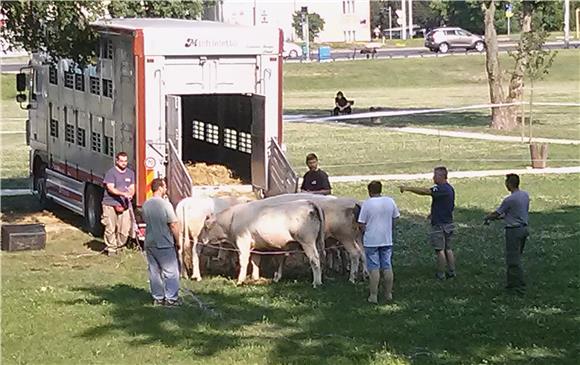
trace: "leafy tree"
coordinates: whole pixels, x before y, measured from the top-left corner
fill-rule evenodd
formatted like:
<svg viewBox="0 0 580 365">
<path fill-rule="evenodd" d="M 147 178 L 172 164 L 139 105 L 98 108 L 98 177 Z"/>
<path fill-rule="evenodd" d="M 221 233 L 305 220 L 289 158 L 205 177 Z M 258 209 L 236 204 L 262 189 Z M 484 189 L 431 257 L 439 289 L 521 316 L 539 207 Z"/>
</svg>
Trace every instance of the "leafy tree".
<svg viewBox="0 0 580 365">
<path fill-rule="evenodd" d="M 89 23 L 110 14 L 114 17 L 166 17 L 194 19 L 200 15 L 203 9 L 203 0 L 183 1 L 128 1 L 114 0 L 107 3 L 99 1 L 3 1 L 0 10 L 5 19 L 5 26 L 0 30 L 0 34 L 8 43 L 14 47 L 22 48 L 30 52 L 46 51 L 53 59 L 68 58 L 82 64 L 90 63 L 95 55 L 97 36 L 89 26 Z"/>
<path fill-rule="evenodd" d="M 320 32 L 320 31 L 324 30 L 325 21 L 321 18 L 319 14 L 315 13 L 308 13 L 309 31 L 309 40 L 313 42 Z M 295 31 L 299 38 L 304 39 L 302 32 L 302 13 L 298 11 L 293 14 L 293 21 L 292 25 Z"/>
</svg>

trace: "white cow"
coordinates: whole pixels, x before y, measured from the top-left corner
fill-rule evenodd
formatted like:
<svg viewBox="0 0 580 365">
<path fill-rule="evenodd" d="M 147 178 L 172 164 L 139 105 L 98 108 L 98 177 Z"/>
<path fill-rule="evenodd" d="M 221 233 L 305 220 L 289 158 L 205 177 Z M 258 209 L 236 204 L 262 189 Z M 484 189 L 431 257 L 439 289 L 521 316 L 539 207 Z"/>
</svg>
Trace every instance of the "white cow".
<svg viewBox="0 0 580 365">
<path fill-rule="evenodd" d="M 316 287 L 322 284 L 322 275 L 320 261 L 320 256 L 324 256 L 324 213 L 318 205 L 312 202 L 303 200 L 273 204 L 262 200 L 233 206 L 218 214 L 208 219 L 200 235 L 200 242 L 205 243 L 213 243 L 226 241 L 232 244 L 238 249 L 240 269 L 237 284 L 242 284 L 245 280 L 252 250 L 283 250 L 289 243 L 297 242 L 308 258 L 313 272 L 313 286 Z M 253 259 L 253 279 L 259 279 L 259 270 L 257 262 Z"/>
<path fill-rule="evenodd" d="M 250 201 L 248 197 L 216 197 L 212 198 L 206 197 L 189 197 L 180 201 L 176 208 L 176 214 L 182 229 L 179 242 L 179 259 L 182 276 L 186 277 L 187 272 L 191 272 L 191 278 L 199 281 L 201 278 L 198 249 L 197 248 L 199 234 L 201 231 L 207 218 L 213 214 L 219 213 L 232 206 Z"/>
<path fill-rule="evenodd" d="M 287 194 L 271 197 L 263 200 L 264 203 L 275 205 L 284 202 L 292 201 L 300 199 L 312 201 L 319 205 L 324 210 L 325 220 L 325 238 L 333 238 L 341 243 L 349 254 L 350 262 L 350 271 L 349 280 L 354 283 L 358 273 L 360 260 L 364 258 L 362 247 L 362 239 L 361 232 L 357 223 L 357 216 L 360 209 L 361 202 L 357 200 L 349 198 L 339 198 L 332 196 L 327 196 L 308 193 L 299 193 L 297 194 Z M 274 275 L 274 281 L 281 280 L 283 263 L 284 262 L 280 262 L 277 271 Z"/>
</svg>

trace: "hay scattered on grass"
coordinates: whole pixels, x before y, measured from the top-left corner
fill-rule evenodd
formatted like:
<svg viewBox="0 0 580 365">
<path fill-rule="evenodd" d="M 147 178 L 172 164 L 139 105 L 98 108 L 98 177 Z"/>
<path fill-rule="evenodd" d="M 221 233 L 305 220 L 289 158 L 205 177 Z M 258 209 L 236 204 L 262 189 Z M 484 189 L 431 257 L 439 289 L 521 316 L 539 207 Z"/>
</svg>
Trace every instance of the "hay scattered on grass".
<svg viewBox="0 0 580 365">
<path fill-rule="evenodd" d="M 188 172 L 191 177 L 193 185 L 227 185 L 242 184 L 241 180 L 234 177 L 233 172 L 223 165 L 208 165 L 204 163 L 192 163 L 188 162 L 186 165 Z"/>
</svg>

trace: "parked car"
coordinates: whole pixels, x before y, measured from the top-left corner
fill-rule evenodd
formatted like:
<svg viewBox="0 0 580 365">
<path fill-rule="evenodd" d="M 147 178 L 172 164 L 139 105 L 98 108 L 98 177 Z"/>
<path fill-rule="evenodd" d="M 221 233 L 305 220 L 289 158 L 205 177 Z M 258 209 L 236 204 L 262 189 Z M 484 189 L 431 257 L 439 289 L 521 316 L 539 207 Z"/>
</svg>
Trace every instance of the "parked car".
<svg viewBox="0 0 580 365">
<path fill-rule="evenodd" d="M 482 53 L 485 49 L 485 42 L 483 36 L 473 34 L 463 29 L 456 27 L 443 27 L 441 28 L 436 28 L 429 32 L 425 38 L 425 46 L 434 52 L 446 53 L 451 49 L 463 48 L 467 50 L 475 50 Z"/>
<path fill-rule="evenodd" d="M 286 58 L 301 58 L 303 55 L 303 51 L 301 46 L 293 43 L 288 42 L 284 42 L 283 49 L 283 57 Z"/>
</svg>

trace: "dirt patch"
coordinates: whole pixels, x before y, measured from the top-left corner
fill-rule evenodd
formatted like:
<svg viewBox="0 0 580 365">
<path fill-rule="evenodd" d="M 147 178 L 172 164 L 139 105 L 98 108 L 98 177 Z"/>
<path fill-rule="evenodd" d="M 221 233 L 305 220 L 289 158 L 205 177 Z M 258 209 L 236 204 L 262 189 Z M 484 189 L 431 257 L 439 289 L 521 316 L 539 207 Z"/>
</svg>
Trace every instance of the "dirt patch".
<svg viewBox="0 0 580 365">
<path fill-rule="evenodd" d="M 192 163 L 188 162 L 186 165 L 188 172 L 191 177 L 193 185 L 233 185 L 242 184 L 241 180 L 235 177 L 234 176 L 233 172 L 223 165 L 208 165 L 204 163 Z"/>
<path fill-rule="evenodd" d="M 18 197 L 2 197 L 2 205 L 0 215 L 0 221 L 4 224 L 44 224 L 47 233 L 59 232 L 71 229 L 79 229 L 82 225 L 82 217 L 78 216 L 62 207 L 55 205 L 50 209 L 53 211 L 42 210 L 36 199 L 31 196 L 20 196 Z"/>
</svg>

